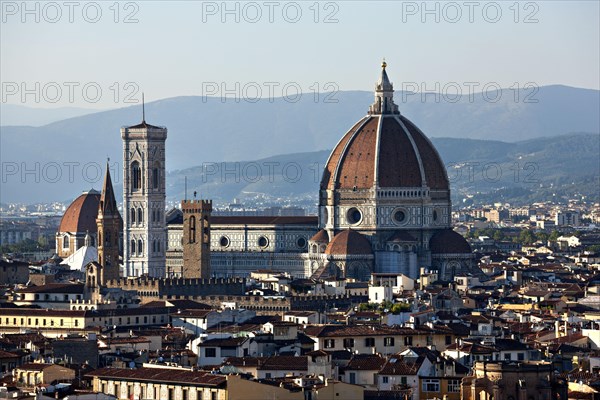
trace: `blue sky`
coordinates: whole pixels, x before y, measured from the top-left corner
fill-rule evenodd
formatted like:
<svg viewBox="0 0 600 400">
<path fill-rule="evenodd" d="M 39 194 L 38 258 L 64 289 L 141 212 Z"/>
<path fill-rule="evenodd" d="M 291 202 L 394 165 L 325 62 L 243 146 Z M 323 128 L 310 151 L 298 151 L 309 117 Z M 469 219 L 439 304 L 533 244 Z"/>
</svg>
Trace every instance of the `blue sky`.
<svg viewBox="0 0 600 400">
<path fill-rule="evenodd" d="M 3 86 L 3 103 L 43 107 L 72 106 L 98 109 L 121 107 L 141 98 L 141 91 L 151 100 L 183 95 L 203 95 L 214 82 L 219 88 L 218 96 L 227 88 L 235 91 L 235 84 L 262 87 L 264 97 L 270 81 L 275 95 L 281 95 L 283 86 L 292 83 L 303 91 L 326 90 L 325 84 L 332 81 L 338 90 L 372 90 L 382 56 L 387 59 L 390 78 L 399 90 L 403 82 L 412 82 L 432 91 L 439 84 L 475 82 L 482 86 L 491 82 L 507 87 L 533 82 L 539 86 L 557 84 L 596 89 L 600 88 L 599 33 L 599 1 L 475 2 L 403 2 L 399 1 L 271 2 L 203 2 L 199 1 L 77 2 L 72 10 L 62 3 L 28 2 L 26 12 L 20 2 L 2 1 L 0 73 Z M 40 93 L 39 100 L 32 94 L 21 97 L 23 86 Z M 86 96 L 82 92 L 84 86 L 93 92 Z M 102 90 L 101 96 L 93 94 L 97 87 Z"/>
</svg>

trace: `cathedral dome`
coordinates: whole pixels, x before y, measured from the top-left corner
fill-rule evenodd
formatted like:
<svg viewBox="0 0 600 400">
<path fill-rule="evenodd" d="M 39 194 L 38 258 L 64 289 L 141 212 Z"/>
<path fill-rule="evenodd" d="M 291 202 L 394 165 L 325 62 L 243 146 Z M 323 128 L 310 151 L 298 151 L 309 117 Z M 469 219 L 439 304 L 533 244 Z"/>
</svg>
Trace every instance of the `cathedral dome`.
<svg viewBox="0 0 600 400">
<path fill-rule="evenodd" d="M 315 234 L 315 235 L 311 237 L 310 241 L 318 243 L 322 243 L 326 244 L 329 243 L 329 237 L 326 230 L 322 229 Z"/>
<path fill-rule="evenodd" d="M 75 199 L 69 206 L 62 217 L 58 232 L 96 232 L 97 230 L 96 220 L 98 213 L 98 209 L 101 195 L 98 191 L 90 190 L 91 191 L 85 192 Z"/>
<path fill-rule="evenodd" d="M 393 102 L 393 88 L 388 78 L 383 63 L 382 74 L 375 89 L 375 102 L 370 108 L 368 115 L 357 122 L 342 138 L 335 147 L 326 164 L 321 183 L 321 190 L 361 190 L 375 188 L 428 188 L 433 191 L 449 192 L 449 183 L 445 167 L 438 153 L 426 135 L 413 123 L 399 113 L 397 107 Z"/>
<path fill-rule="evenodd" d="M 429 243 L 429 247 L 432 254 L 460 254 L 471 253 L 471 248 L 469 244 L 463 236 L 451 229 L 443 229 L 445 230 L 440 230 L 433 235 Z"/>
<path fill-rule="evenodd" d="M 335 235 L 332 241 L 328 245 L 325 251 L 325 254 L 332 255 L 365 255 L 372 254 L 371 244 L 365 236 L 355 230 L 347 229 Z"/>
</svg>

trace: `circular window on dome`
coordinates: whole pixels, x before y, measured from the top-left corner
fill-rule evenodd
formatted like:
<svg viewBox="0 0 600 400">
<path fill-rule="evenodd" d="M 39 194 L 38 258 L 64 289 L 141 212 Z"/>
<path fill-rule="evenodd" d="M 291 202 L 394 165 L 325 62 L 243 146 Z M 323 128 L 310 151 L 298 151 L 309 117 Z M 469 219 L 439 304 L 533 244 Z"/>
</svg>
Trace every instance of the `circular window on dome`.
<svg viewBox="0 0 600 400">
<path fill-rule="evenodd" d="M 257 243 L 259 247 L 263 248 L 267 247 L 269 243 L 268 239 L 264 236 L 260 236 L 257 242 Z"/>
<path fill-rule="evenodd" d="M 221 247 L 228 247 L 230 244 L 230 239 L 228 237 L 224 236 L 222 236 L 219 242 Z"/>
<path fill-rule="evenodd" d="M 407 218 L 407 211 L 403 209 L 396 209 L 393 213 L 393 219 L 395 223 L 399 224 L 403 224 L 407 223 L 408 219 Z"/>
<path fill-rule="evenodd" d="M 307 242 L 305 238 L 303 237 L 299 237 L 296 242 L 296 245 L 300 248 L 304 248 L 306 246 Z"/>
<path fill-rule="evenodd" d="M 348 210 L 347 215 L 347 222 L 350 224 L 358 224 L 361 220 L 362 218 L 362 214 L 360 210 L 354 207 L 353 207 Z"/>
</svg>

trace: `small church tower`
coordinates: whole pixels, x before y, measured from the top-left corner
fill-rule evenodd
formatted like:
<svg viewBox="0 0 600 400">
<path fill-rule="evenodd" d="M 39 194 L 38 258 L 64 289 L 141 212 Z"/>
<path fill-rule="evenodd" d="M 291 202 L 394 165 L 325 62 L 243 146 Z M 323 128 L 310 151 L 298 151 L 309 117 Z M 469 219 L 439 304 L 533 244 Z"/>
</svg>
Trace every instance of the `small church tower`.
<svg viewBox="0 0 600 400">
<path fill-rule="evenodd" d="M 119 263 L 120 235 L 123 223 L 121 216 L 118 210 L 114 194 L 108 163 L 107 162 L 106 173 L 99 203 L 98 213 L 96 221 L 97 227 L 97 239 L 98 263 L 101 267 L 101 272 L 98 277 L 98 284 L 104 285 L 107 280 L 119 278 Z"/>
<path fill-rule="evenodd" d="M 182 278 L 210 278 L 210 218 L 212 210 L 212 200 L 185 200 L 181 202 L 181 207 L 183 214 L 183 263 Z"/>
</svg>

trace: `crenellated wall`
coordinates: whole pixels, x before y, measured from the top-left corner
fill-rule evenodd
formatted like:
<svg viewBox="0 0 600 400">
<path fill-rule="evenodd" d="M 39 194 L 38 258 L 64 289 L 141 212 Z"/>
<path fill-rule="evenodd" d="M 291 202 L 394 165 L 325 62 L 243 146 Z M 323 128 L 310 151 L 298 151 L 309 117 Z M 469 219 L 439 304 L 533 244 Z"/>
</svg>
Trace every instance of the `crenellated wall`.
<svg viewBox="0 0 600 400">
<path fill-rule="evenodd" d="M 188 279 L 181 278 L 163 279 L 162 278 L 134 279 L 121 278 L 107 281 L 106 286 L 109 288 L 121 288 L 124 290 L 135 290 L 145 303 L 147 298 L 157 299 L 161 298 L 180 296 L 202 296 L 227 294 L 234 295 L 241 295 L 245 293 L 245 280 L 241 278 L 218 278 L 202 279 L 198 278 Z"/>
<path fill-rule="evenodd" d="M 333 296 L 325 295 L 317 295 L 295 296 L 288 297 L 280 296 L 267 297 L 259 296 L 237 295 L 195 295 L 191 296 L 164 296 L 154 297 L 152 296 L 143 298 L 142 303 L 157 300 L 165 300 L 182 299 L 191 300 L 210 305 L 216 308 L 220 308 L 225 305 L 237 308 L 255 311 L 259 315 L 279 315 L 283 312 L 290 311 L 317 310 L 323 312 L 333 307 L 348 307 L 369 301 L 367 296 L 355 296 L 337 295 Z"/>
</svg>

